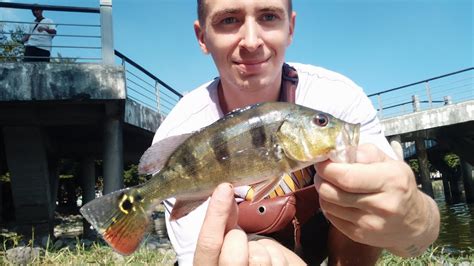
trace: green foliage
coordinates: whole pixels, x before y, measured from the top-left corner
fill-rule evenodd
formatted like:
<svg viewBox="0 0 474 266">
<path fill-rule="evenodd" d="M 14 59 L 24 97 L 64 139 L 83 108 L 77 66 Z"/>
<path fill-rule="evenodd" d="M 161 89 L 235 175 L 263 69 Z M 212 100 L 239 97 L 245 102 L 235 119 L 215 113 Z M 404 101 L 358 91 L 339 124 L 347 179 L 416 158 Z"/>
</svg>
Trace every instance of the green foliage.
<svg viewBox="0 0 474 266">
<path fill-rule="evenodd" d="M 147 180 L 146 176 L 138 174 L 138 166 L 135 164 L 133 164 L 129 166 L 128 169 L 124 170 L 124 184 L 128 187 L 137 185 L 146 182 Z"/>
<path fill-rule="evenodd" d="M 3 23 L 0 27 L 1 34 L 0 37 L 0 62 L 16 62 L 21 61 L 21 57 L 24 53 L 24 46 L 21 41 L 23 37 L 25 32 L 25 28 L 21 26 L 17 26 L 14 30 L 10 30 L 9 32 L 4 32 L 5 26 Z"/>
<path fill-rule="evenodd" d="M 460 166 L 460 157 L 453 153 L 449 153 L 451 154 L 447 154 L 444 156 L 444 160 L 449 167 L 455 169 Z"/>
<path fill-rule="evenodd" d="M 409 165 L 413 171 L 413 172 L 418 173 L 419 173 L 419 163 L 417 159 L 410 159 L 408 162 Z"/>
<path fill-rule="evenodd" d="M 3 175 L 0 175 L 0 182 L 10 182 L 11 180 L 10 173 L 8 172 Z"/>
</svg>

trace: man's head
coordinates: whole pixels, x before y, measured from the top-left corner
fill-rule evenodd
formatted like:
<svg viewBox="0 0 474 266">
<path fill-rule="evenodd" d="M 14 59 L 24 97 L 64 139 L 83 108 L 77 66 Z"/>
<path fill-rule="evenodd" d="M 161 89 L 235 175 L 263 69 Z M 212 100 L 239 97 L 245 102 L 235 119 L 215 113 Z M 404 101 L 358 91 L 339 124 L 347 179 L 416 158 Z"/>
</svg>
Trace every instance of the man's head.
<svg viewBox="0 0 474 266">
<path fill-rule="evenodd" d="M 35 4 L 32 8 L 31 10 L 33 15 L 33 16 L 38 17 L 36 18 L 42 17 L 43 10 L 40 6 Z"/>
<path fill-rule="evenodd" d="M 295 21 L 295 13 L 291 11 L 291 0 L 198 0 L 198 12 L 202 15 L 201 19 L 195 22 L 195 32 L 200 46 L 203 52 L 211 54 L 218 69 L 223 87 L 233 87 L 239 90 L 256 90 L 279 87 L 281 80 L 281 68 L 284 62 L 285 52 L 293 37 Z"/>
</svg>

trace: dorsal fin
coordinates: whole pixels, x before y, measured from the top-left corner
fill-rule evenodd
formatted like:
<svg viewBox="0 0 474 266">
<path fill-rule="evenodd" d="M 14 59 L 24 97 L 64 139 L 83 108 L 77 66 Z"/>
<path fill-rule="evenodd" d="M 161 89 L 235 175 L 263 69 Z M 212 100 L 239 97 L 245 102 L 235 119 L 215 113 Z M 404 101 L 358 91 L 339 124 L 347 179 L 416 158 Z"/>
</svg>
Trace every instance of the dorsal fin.
<svg viewBox="0 0 474 266">
<path fill-rule="evenodd" d="M 154 144 L 145 151 L 140 160 L 138 169 L 140 174 L 154 174 L 158 172 L 164 165 L 167 161 L 169 157 L 176 149 L 179 146 L 194 133 L 186 133 L 188 134 L 177 135 L 168 137 L 161 140 Z"/>
</svg>

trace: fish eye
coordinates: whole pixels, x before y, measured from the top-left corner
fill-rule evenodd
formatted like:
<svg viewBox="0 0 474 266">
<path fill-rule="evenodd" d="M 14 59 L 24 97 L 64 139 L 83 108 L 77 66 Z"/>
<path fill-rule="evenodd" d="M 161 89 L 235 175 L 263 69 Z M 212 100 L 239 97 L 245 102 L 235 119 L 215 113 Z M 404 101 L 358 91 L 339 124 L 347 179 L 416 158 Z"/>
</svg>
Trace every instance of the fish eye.
<svg viewBox="0 0 474 266">
<path fill-rule="evenodd" d="M 329 118 L 324 114 L 317 114 L 313 119 L 313 123 L 319 126 L 323 127 L 327 125 L 329 121 Z"/>
</svg>

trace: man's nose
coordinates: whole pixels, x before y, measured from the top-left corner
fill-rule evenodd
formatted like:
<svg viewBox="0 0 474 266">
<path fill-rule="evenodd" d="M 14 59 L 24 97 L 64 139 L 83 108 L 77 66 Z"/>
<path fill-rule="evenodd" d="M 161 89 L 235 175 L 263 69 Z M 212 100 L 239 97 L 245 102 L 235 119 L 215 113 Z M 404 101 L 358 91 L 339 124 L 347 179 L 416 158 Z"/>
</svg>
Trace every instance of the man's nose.
<svg viewBox="0 0 474 266">
<path fill-rule="evenodd" d="M 239 45 L 243 48 L 247 49 L 250 53 L 258 49 L 263 43 L 263 41 L 261 37 L 261 29 L 256 21 L 252 19 L 248 19 L 244 24 L 241 29 L 242 33 L 242 38 Z"/>
</svg>

